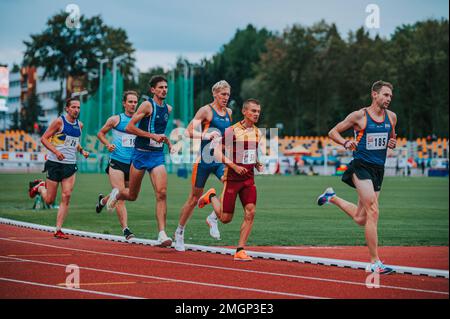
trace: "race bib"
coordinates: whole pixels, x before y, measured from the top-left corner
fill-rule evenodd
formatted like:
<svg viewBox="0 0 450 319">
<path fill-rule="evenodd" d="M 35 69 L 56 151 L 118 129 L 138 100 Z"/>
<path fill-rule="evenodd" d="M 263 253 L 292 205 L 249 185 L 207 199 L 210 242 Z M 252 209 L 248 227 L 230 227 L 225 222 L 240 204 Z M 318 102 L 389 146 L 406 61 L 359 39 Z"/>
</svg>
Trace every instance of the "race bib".
<svg viewBox="0 0 450 319">
<path fill-rule="evenodd" d="M 388 140 L 388 133 L 369 133 L 367 134 L 366 145 L 366 149 L 369 150 L 380 150 L 385 149 L 387 148 Z"/>
<path fill-rule="evenodd" d="M 79 143 L 79 137 L 74 137 L 66 135 L 65 142 L 64 140 L 64 144 L 66 147 L 75 148 Z"/>
<path fill-rule="evenodd" d="M 243 154 L 242 164 L 255 164 L 256 162 L 256 150 L 245 150 Z"/>
<path fill-rule="evenodd" d="M 123 134 L 122 137 L 122 146 L 125 147 L 134 147 L 135 145 L 135 140 L 136 136 L 131 134 Z"/>
</svg>

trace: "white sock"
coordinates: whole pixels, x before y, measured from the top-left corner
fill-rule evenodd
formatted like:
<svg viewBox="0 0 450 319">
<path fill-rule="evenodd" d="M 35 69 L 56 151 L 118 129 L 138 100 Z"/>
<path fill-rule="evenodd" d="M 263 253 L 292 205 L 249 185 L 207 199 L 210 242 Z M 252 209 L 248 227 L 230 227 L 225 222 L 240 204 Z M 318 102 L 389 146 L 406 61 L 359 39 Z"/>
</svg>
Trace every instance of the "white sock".
<svg viewBox="0 0 450 319">
<path fill-rule="evenodd" d="M 183 235 L 184 229 L 186 227 L 179 224 L 176 230 L 177 233 L 181 235 Z"/>
<path fill-rule="evenodd" d="M 159 236 L 161 236 L 163 234 L 167 236 L 164 230 L 163 230 L 159 232 Z"/>
<path fill-rule="evenodd" d="M 212 212 L 209 216 L 209 217 L 214 219 L 217 220 L 217 216 L 215 212 L 216 211 L 212 211 Z"/>
</svg>

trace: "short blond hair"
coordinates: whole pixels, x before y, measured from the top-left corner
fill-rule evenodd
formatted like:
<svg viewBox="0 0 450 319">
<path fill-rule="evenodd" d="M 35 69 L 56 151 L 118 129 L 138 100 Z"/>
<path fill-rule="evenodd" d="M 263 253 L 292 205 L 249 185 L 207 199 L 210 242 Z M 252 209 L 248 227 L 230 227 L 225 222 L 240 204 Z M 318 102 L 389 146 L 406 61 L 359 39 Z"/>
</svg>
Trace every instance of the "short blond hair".
<svg viewBox="0 0 450 319">
<path fill-rule="evenodd" d="M 213 85 L 212 90 L 213 95 L 216 91 L 221 90 L 227 88 L 231 90 L 231 87 L 229 83 L 224 80 L 221 80 Z"/>
</svg>

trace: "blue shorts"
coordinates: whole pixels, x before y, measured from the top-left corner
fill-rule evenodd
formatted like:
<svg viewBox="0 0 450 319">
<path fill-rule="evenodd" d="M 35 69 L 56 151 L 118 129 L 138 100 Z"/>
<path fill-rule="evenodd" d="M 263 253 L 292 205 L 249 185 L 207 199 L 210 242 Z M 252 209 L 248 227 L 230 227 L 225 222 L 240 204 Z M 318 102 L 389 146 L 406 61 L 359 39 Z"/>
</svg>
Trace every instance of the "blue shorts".
<svg viewBox="0 0 450 319">
<path fill-rule="evenodd" d="M 192 185 L 198 188 L 204 188 L 204 187 L 209 176 L 212 172 L 220 181 L 224 174 L 225 164 L 220 163 L 216 164 L 195 163 L 193 168 L 192 177 Z"/>
<path fill-rule="evenodd" d="M 131 162 L 136 169 L 141 170 L 146 170 L 150 172 L 155 167 L 165 164 L 165 156 L 163 152 L 155 151 L 143 151 L 136 149 L 134 149 L 132 157 Z"/>
</svg>

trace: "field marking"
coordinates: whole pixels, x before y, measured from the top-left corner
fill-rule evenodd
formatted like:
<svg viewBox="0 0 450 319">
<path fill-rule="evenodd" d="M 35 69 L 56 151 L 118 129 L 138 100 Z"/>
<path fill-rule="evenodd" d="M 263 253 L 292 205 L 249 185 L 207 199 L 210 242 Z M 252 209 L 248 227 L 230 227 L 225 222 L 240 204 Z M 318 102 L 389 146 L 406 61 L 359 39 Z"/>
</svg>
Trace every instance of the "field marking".
<svg viewBox="0 0 450 319">
<path fill-rule="evenodd" d="M 71 254 L 31 254 L 27 255 L 27 254 L 14 255 L 10 254 L 12 255 L 8 255 L 6 256 L 13 257 L 55 257 L 70 256 L 74 256 Z"/>
<path fill-rule="evenodd" d="M 153 284 L 162 283 L 166 283 L 169 281 L 163 280 L 157 280 L 153 281 L 141 281 L 121 282 L 111 282 L 83 283 L 78 284 L 81 286 L 94 286 L 113 285 L 125 285 L 144 284 Z M 67 284 L 65 283 L 60 283 L 57 285 L 61 286 L 65 286 Z"/>
<path fill-rule="evenodd" d="M 257 252 L 248 250 L 248 255 L 255 258 L 270 259 L 283 261 L 296 262 L 307 264 L 311 264 L 363 270 L 367 268 L 368 263 L 349 260 L 344 260 L 329 258 L 305 256 L 274 253 Z M 121 236 L 110 235 L 67 229 L 63 229 L 67 234 L 94 239 L 98 239 L 124 243 L 138 244 L 154 246 L 158 246 L 158 242 L 155 240 L 142 239 L 134 238 L 128 241 Z M 396 265 L 386 265 L 394 268 L 396 274 L 415 275 L 426 276 L 439 278 L 440 277 L 449 279 L 449 270 L 411 267 Z M 53 232 L 55 228 L 53 227 L 17 221 L 9 219 L 0 218 L 0 224 L 4 224 L 42 231 Z M 198 245 L 186 244 L 186 250 L 213 253 L 217 253 L 230 255 L 234 255 L 235 251 L 234 249 L 218 247 L 214 247 Z M 170 248 L 174 248 L 173 244 Z"/>
<path fill-rule="evenodd" d="M 43 287 L 67 290 L 78 293 L 79 292 L 87 293 L 106 296 L 122 298 L 127 299 L 146 299 L 144 298 L 138 297 L 111 293 L 95 291 L 88 290 L 76 288 L 77 289 L 73 288 L 64 287 L 56 285 L 50 285 L 41 283 L 26 281 L 18 280 L 10 278 L 4 278 L 0 277 L 0 280 L 10 282 L 22 284 L 38 286 Z"/>
<path fill-rule="evenodd" d="M 206 268 L 247 273 L 292 278 L 336 283 L 343 284 L 362 286 L 366 287 L 365 282 L 358 282 L 325 278 L 305 276 L 268 272 L 244 269 L 223 267 L 192 263 L 173 261 L 150 258 L 125 255 L 115 254 L 96 251 L 92 251 L 81 249 L 49 245 L 47 244 L 26 242 L 15 240 L 10 240 L 6 238 L 0 238 L 1 240 L 17 242 L 25 244 L 41 246 L 60 249 L 84 252 L 86 253 L 110 256 L 129 259 L 134 259 L 146 261 L 151 261 L 164 263 Z M 437 291 L 405 287 L 398 286 L 380 285 L 380 288 L 399 290 L 419 292 L 435 294 L 449 295 L 449 292 Z"/>
<path fill-rule="evenodd" d="M 219 284 L 215 284 L 177 279 L 146 275 L 123 272 L 114 271 L 103 269 L 87 267 L 79 266 L 79 269 L 81 269 L 112 274 L 151 279 L 155 279 L 160 281 L 180 283 L 196 285 L 205 286 L 215 288 L 223 288 L 233 290 L 237 290 L 255 292 L 264 294 L 285 296 L 289 297 L 293 297 L 311 299 L 330 299 L 323 297 L 291 293 L 285 292 L 273 291 L 261 289 L 240 287 L 236 286 L 232 286 Z M 23 259 L 19 259 L 12 257 L 7 257 L 10 258 L 25 261 L 27 262 L 67 268 L 67 265 L 40 261 Z M 55 286 L 61 288 L 63 287 Z"/>
</svg>

